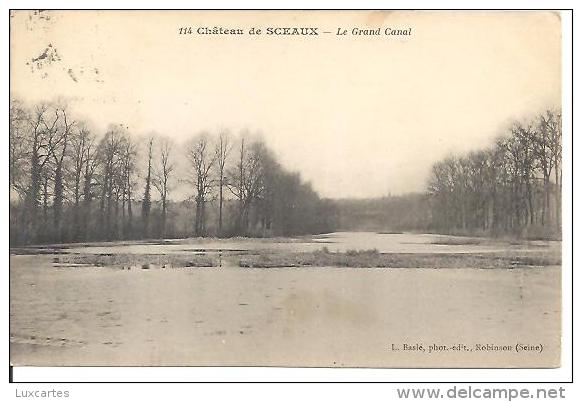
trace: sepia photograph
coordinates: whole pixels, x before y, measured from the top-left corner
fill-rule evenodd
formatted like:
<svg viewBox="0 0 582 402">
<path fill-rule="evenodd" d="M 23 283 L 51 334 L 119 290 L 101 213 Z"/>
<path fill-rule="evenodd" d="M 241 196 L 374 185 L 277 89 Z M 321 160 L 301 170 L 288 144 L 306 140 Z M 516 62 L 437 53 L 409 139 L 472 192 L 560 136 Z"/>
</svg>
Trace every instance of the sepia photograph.
<svg viewBox="0 0 582 402">
<path fill-rule="evenodd" d="M 562 211 L 567 200 L 562 193 L 562 70 L 562 16 L 559 11 L 197 10 L 10 10 L 9 213 L 9 299 L 10 365 L 17 367 L 37 366 L 415 368 L 559 368 L 562 362 Z"/>
</svg>

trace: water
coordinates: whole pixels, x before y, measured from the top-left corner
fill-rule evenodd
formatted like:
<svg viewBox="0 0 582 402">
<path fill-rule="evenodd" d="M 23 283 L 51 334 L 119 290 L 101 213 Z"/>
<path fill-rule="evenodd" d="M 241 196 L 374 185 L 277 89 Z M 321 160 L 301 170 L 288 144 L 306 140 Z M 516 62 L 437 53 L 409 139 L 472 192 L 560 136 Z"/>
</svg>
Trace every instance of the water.
<svg viewBox="0 0 582 402">
<path fill-rule="evenodd" d="M 104 269 L 100 267 L 55 264 L 56 255 L 37 255 L 30 249 L 32 255 L 11 255 L 10 260 L 10 314 L 11 362 L 16 365 L 278 365 L 288 366 L 457 367 L 537 367 L 558 365 L 560 351 L 561 267 L 521 267 L 510 269 L 391 269 L 311 267 L 276 269 L 245 269 L 234 265 L 228 269 Z M 559 251 L 559 242 L 526 242 L 518 244 L 484 239 L 474 239 L 422 234 L 382 234 L 366 232 L 339 232 L 326 235 L 268 239 L 187 239 L 158 242 L 120 242 L 65 246 L 60 252 L 86 254 L 154 254 L 215 253 L 221 250 L 240 251 L 312 251 L 326 247 L 331 251 L 374 249 L 384 253 L 483 253 L 501 251 L 538 252 Z M 544 354 L 533 355 L 524 360 L 521 355 L 465 354 L 411 355 L 407 353 L 390 351 L 389 344 L 406 342 L 445 343 L 485 343 L 514 344 L 518 341 L 544 345 Z"/>
<path fill-rule="evenodd" d="M 508 242 L 484 239 L 427 234 L 403 233 L 395 234 L 385 234 L 370 232 L 336 232 L 324 235 L 283 238 L 259 239 L 240 238 L 228 239 L 203 239 L 199 238 L 166 240 L 162 242 L 118 242 L 68 246 L 64 251 L 68 253 L 79 253 L 102 254 L 116 253 L 135 254 L 178 254 L 187 252 L 204 253 L 210 253 L 222 251 L 249 251 L 264 250 L 277 251 L 308 252 L 318 250 L 324 247 L 333 252 L 344 252 L 348 250 L 361 250 L 376 249 L 382 253 L 477 253 L 500 252 L 511 250 L 529 252 L 542 252 L 559 247 L 559 242 L 545 242 L 541 241 L 512 244 Z"/>
<path fill-rule="evenodd" d="M 560 267 L 501 269 L 383 269 L 351 268 L 225 269 L 117 270 L 97 268 L 52 268 L 51 256 L 11 256 L 10 310 L 11 362 L 16 365 L 169 365 L 249 365 L 387 367 L 493 367 L 497 366 L 538 367 L 557 364 L 560 350 Z M 544 345 L 544 353 L 523 357 L 518 354 L 449 353 L 416 355 L 390 351 L 389 344 L 416 343 L 482 343 L 513 344 L 517 341 Z"/>
</svg>

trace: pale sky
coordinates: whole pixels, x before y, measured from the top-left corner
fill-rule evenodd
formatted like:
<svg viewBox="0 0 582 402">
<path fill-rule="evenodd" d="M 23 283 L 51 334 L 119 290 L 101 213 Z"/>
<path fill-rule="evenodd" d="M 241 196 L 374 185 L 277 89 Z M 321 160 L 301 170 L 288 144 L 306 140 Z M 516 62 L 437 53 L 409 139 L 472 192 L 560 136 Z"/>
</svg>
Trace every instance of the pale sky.
<svg viewBox="0 0 582 402">
<path fill-rule="evenodd" d="M 203 130 L 215 132 L 225 127 L 235 134 L 242 130 L 259 131 L 287 169 L 299 171 L 323 197 L 370 197 L 424 190 L 432 163 L 452 152 L 462 152 L 487 146 L 512 119 L 530 115 L 546 107 L 561 104 L 561 26 L 558 14 L 544 12 L 275 12 L 70 11 L 41 13 L 41 17 L 25 12 L 13 12 L 11 19 L 11 93 L 29 102 L 63 97 L 78 116 L 91 121 L 103 133 L 109 123 L 123 123 L 138 136 L 154 131 L 181 142 Z M 298 27 L 319 27 L 320 36 L 239 36 L 177 35 L 180 26 L 237 28 Z M 351 36 L 352 28 L 372 29 L 413 28 L 411 37 Z M 33 68 L 26 63 L 42 54 L 50 43 L 57 50 L 60 60 Z M 334 34 L 340 28 L 348 29 L 348 35 L 340 37 Z"/>
</svg>

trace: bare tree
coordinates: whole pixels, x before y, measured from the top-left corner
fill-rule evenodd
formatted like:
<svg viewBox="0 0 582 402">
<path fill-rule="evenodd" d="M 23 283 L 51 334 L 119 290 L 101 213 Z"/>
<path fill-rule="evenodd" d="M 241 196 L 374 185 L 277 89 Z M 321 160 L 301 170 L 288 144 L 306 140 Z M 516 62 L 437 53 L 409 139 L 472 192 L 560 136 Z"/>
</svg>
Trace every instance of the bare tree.
<svg viewBox="0 0 582 402">
<path fill-rule="evenodd" d="M 89 231 L 92 212 L 91 205 L 93 197 L 94 177 L 99 165 L 100 160 L 98 157 L 98 148 L 96 142 L 96 137 L 90 136 L 85 145 L 84 156 L 83 179 L 83 214 L 85 218 L 82 221 L 82 225 L 83 229 L 82 232 L 85 240 L 89 237 Z"/>
<path fill-rule="evenodd" d="M 223 193 L 225 185 L 226 175 L 225 169 L 228 157 L 232 149 L 232 146 L 230 142 L 230 137 L 226 131 L 220 132 L 215 146 L 216 162 L 216 167 L 218 179 L 219 212 L 218 231 L 219 238 L 223 236 Z"/>
<path fill-rule="evenodd" d="M 26 195 L 26 179 L 25 181 L 26 159 L 29 157 L 27 144 L 29 140 L 28 129 L 28 123 L 31 117 L 21 101 L 17 99 L 11 99 L 10 108 L 9 143 L 9 179 L 10 189 L 16 192 L 22 200 Z"/>
<path fill-rule="evenodd" d="M 527 209 L 529 217 L 529 223 L 533 225 L 535 218 L 534 198 L 533 187 L 533 176 L 535 168 L 535 160 L 533 148 L 535 131 L 532 124 L 530 122 L 523 124 L 518 123 L 513 127 L 512 132 L 518 143 L 520 153 L 517 160 L 515 162 L 520 164 L 520 170 L 521 178 L 525 188 L 525 197 L 527 204 Z"/>
<path fill-rule="evenodd" d="M 95 137 L 88 128 L 87 123 L 81 122 L 77 126 L 77 130 L 73 131 L 71 139 L 71 174 L 73 181 L 73 197 L 74 201 L 73 220 L 73 238 L 78 239 L 82 236 L 83 230 L 86 226 L 83 222 L 87 223 L 89 211 L 85 211 L 84 219 L 81 219 L 82 212 L 81 197 L 84 191 L 84 176 L 88 173 L 87 169 L 89 164 L 93 163 L 95 150 Z M 90 192 L 90 187 L 85 191 Z M 90 179 L 88 184 L 90 185 Z"/>
<path fill-rule="evenodd" d="M 562 200 L 561 196 L 562 192 L 562 115 L 560 111 L 550 111 L 546 113 L 545 128 L 547 131 L 547 139 L 549 143 L 549 151 L 550 157 L 553 161 L 553 167 L 555 179 L 555 203 L 556 215 L 555 219 L 557 230 L 561 231 L 561 204 Z"/>
<path fill-rule="evenodd" d="M 541 220 L 543 226 L 548 219 L 550 200 L 550 180 L 555 161 L 552 154 L 552 136 L 555 131 L 555 124 L 554 113 L 549 109 L 546 113 L 539 116 L 539 120 L 535 135 L 533 138 L 533 151 L 537 161 L 539 169 L 543 176 L 543 185 L 544 193 Z"/>
<path fill-rule="evenodd" d="M 146 181 L 142 203 L 142 218 L 144 226 L 144 237 L 149 237 L 150 216 L 151 204 L 151 187 L 152 169 L 153 147 L 153 136 L 148 142 L 148 163 L 147 170 Z"/>
<path fill-rule="evenodd" d="M 99 146 L 100 168 L 101 166 L 100 179 L 101 194 L 100 207 L 100 223 L 101 235 L 108 240 L 113 239 L 117 233 L 118 224 L 117 219 L 113 219 L 113 212 L 118 209 L 115 204 L 118 202 L 119 187 L 121 180 L 118 178 L 123 176 L 123 163 L 125 132 L 124 128 L 120 125 L 112 125 L 106 133 Z"/>
<path fill-rule="evenodd" d="M 196 214 L 195 231 L 195 236 L 203 236 L 205 233 L 205 205 L 212 188 L 212 182 L 210 174 L 215 163 L 217 155 L 209 149 L 209 139 L 207 134 L 203 133 L 194 138 L 190 143 L 187 150 L 192 174 L 191 182 L 195 187 Z"/>
<path fill-rule="evenodd" d="M 264 188 L 264 177 L 263 162 L 265 157 L 266 149 L 265 144 L 259 141 L 253 141 L 248 147 L 244 135 L 240 141 L 238 149 L 236 165 L 227 173 L 229 177 L 227 186 L 230 191 L 236 198 L 239 204 L 236 228 L 238 233 L 246 236 L 249 224 L 249 215 L 251 207 L 254 201 L 262 195 Z"/>
<path fill-rule="evenodd" d="M 484 152 L 473 152 L 466 156 L 445 159 L 435 164 L 429 184 L 429 191 L 432 208 L 433 219 L 438 228 L 446 230 L 465 229 L 469 230 L 488 229 L 494 234 L 506 232 L 518 235 L 530 235 L 530 228 L 535 236 L 550 236 L 556 233 L 549 228 L 551 220 L 550 207 L 550 195 L 553 187 L 555 191 L 556 203 L 556 219 L 558 234 L 560 227 L 559 213 L 561 190 L 561 114 L 550 110 L 532 120 L 516 122 L 509 128 L 507 134 L 497 139 L 494 146 Z M 461 220 L 451 215 L 450 211 L 460 211 Z M 551 183 L 552 172 L 555 176 L 555 183 Z"/>
<path fill-rule="evenodd" d="M 35 107 L 29 118 L 30 135 L 29 138 L 30 143 L 29 184 L 26 193 L 25 207 L 23 213 L 23 222 L 25 229 L 23 234 L 26 242 L 33 242 L 38 239 L 40 232 L 44 232 L 48 218 L 48 182 L 47 165 L 51 160 L 53 144 L 52 137 L 60 117 L 58 110 L 52 108 L 46 104 L 40 104 Z M 41 188 L 43 201 L 42 230 L 39 230 L 39 217 L 38 212 L 41 199 Z"/>
<path fill-rule="evenodd" d="M 126 135 L 124 139 L 122 155 L 122 214 L 124 225 L 124 237 L 131 237 L 133 232 L 133 221 L 132 198 L 132 194 L 134 183 L 132 179 L 135 169 L 137 154 L 137 147 L 131 136 Z"/>
<path fill-rule="evenodd" d="M 167 208 L 170 186 L 170 177 L 175 168 L 175 166 L 170 157 L 173 146 L 172 141 L 164 137 L 159 143 L 159 163 L 158 167 L 154 169 L 154 178 L 153 183 L 160 195 L 162 208 L 161 223 L 161 237 L 166 238 Z"/>
<path fill-rule="evenodd" d="M 74 117 L 66 109 L 55 104 L 39 104 L 29 109 L 16 100 L 12 100 L 10 112 L 10 240 L 19 243 L 89 240 L 109 240 L 150 236 L 151 185 L 159 191 L 161 203 L 160 231 L 154 235 L 166 236 L 167 227 L 174 223 L 168 213 L 172 179 L 175 169 L 172 156 L 172 143 L 167 139 L 156 145 L 150 139 L 148 152 L 140 156 L 147 162 L 142 214 L 137 221 L 146 231 L 139 233 L 132 229 L 132 207 L 134 189 L 138 186 L 136 168 L 141 163 L 135 140 L 122 125 L 110 125 L 101 138 L 84 122 L 74 123 Z M 278 233 L 290 234 L 317 231 L 330 226 L 328 218 L 321 219 L 323 203 L 309 185 L 302 182 L 299 174 L 285 172 L 263 142 L 241 139 L 237 162 L 231 164 L 233 145 L 228 133 L 224 130 L 213 140 L 206 135 L 199 135 L 189 145 L 188 150 L 196 201 L 196 223 L 193 233 L 198 236 L 207 235 L 207 218 L 205 209 L 209 200 L 217 194 L 218 210 L 216 221 L 217 233 L 223 237 L 228 220 L 224 212 L 227 196 L 224 192 L 225 185 L 238 201 L 238 213 L 231 226 L 239 233 L 255 235 L 262 229 L 262 236 Z M 188 203 L 176 204 L 176 217 L 184 216 Z M 188 226 L 181 235 L 191 235 L 192 231 Z"/>
<path fill-rule="evenodd" d="M 62 241 L 62 215 L 64 195 L 64 173 L 63 168 L 72 129 L 76 123 L 67 117 L 67 111 L 64 107 L 56 109 L 56 113 L 59 114 L 59 109 L 61 118 L 60 123 L 62 124 L 50 128 L 45 123 L 45 127 L 49 133 L 49 143 L 52 150 L 52 154 L 54 162 L 54 185 L 53 214 L 54 230 L 57 241 Z"/>
<path fill-rule="evenodd" d="M 246 171 L 247 165 L 246 161 L 248 157 L 248 151 L 245 145 L 245 137 L 241 136 L 237 152 L 237 161 L 236 166 L 229 171 L 229 178 L 227 182 L 228 188 L 238 201 L 238 213 L 236 225 L 236 232 L 239 234 L 243 234 L 246 229 L 245 215 L 247 215 L 248 205 L 248 199 L 246 182 L 247 178 L 247 173 Z"/>
</svg>

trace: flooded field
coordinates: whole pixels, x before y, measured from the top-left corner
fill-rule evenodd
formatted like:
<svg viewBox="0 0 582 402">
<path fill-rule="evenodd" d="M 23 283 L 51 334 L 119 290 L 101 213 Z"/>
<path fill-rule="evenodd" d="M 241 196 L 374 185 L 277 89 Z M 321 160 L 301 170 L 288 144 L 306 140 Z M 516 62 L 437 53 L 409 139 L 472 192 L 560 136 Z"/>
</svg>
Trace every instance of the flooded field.
<svg viewBox="0 0 582 402">
<path fill-rule="evenodd" d="M 10 260 L 10 308 L 11 362 L 16 365 L 210 365 L 427 367 L 458 366 L 487 367 L 500 365 L 516 367 L 555 366 L 559 364 L 560 336 L 560 242 L 509 242 L 434 235 L 365 233 L 361 232 L 296 238 L 260 239 L 194 239 L 147 242 L 106 243 L 36 248 L 12 249 Z M 253 256 L 293 256 L 317 253 L 324 247 L 333 258 L 357 250 L 375 250 L 373 254 L 385 259 L 397 254 L 399 266 L 383 268 L 308 266 L 273 268 L 244 268 L 240 262 Z M 476 345 L 542 345 L 542 352 L 478 351 Z M 443 259 L 456 261 L 449 269 L 433 269 L 430 256 Z M 427 350 L 403 350 L 405 345 L 425 345 Z M 468 347 L 461 352 L 450 348 L 458 343 Z M 429 354 L 428 346 L 447 346 L 447 350 L 436 348 Z M 402 267 L 409 257 L 415 268 Z M 489 270 L 474 266 L 485 261 Z M 468 267 L 458 266 L 466 259 Z"/>
<path fill-rule="evenodd" d="M 498 241 L 491 239 L 452 236 L 432 234 L 356 232 L 338 232 L 330 234 L 289 238 L 255 239 L 245 238 L 222 239 L 204 238 L 180 239 L 169 239 L 161 241 L 145 242 L 130 241 L 126 242 L 75 244 L 55 246 L 44 246 L 46 250 L 65 251 L 72 254 L 83 253 L 105 254 L 112 253 L 152 254 L 162 254 L 192 252 L 210 252 L 222 250 L 240 251 L 268 249 L 278 251 L 313 251 L 325 246 L 331 251 L 346 251 L 350 249 L 362 250 L 374 248 L 383 253 L 463 253 L 521 251 L 532 252 L 544 252 L 561 247 L 561 243 L 553 241 L 526 241 L 520 242 Z"/>
</svg>

